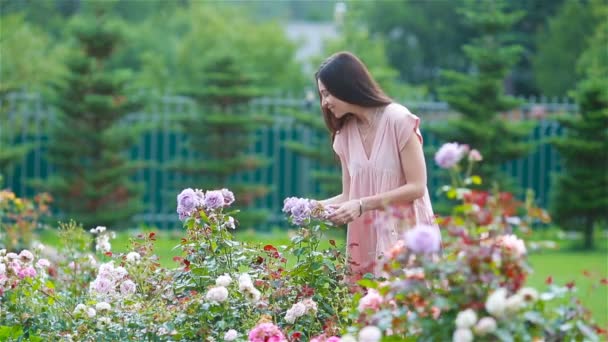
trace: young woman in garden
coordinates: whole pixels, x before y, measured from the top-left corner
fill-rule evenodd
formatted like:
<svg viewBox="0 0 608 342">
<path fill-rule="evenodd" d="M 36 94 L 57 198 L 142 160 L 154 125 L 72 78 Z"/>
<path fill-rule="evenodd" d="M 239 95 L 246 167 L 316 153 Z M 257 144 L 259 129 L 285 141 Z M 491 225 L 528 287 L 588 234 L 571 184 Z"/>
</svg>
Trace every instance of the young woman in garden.
<svg viewBox="0 0 608 342">
<path fill-rule="evenodd" d="M 316 75 L 321 107 L 325 122 L 331 134 L 334 150 L 340 159 L 342 171 L 342 194 L 320 202 L 335 209 L 329 220 L 337 224 L 348 224 L 347 237 L 347 251 L 352 283 L 366 273 L 381 275 L 383 255 L 401 238 L 405 228 L 401 222 L 408 222 L 407 227 L 421 224 L 430 225 L 432 234 L 440 234 L 436 224 L 426 184 L 427 180 L 426 167 L 422 146 L 422 137 L 419 127 L 420 119 L 403 106 L 392 101 L 377 84 L 363 63 L 353 53 L 341 52 L 333 55 L 323 62 Z"/>
</svg>

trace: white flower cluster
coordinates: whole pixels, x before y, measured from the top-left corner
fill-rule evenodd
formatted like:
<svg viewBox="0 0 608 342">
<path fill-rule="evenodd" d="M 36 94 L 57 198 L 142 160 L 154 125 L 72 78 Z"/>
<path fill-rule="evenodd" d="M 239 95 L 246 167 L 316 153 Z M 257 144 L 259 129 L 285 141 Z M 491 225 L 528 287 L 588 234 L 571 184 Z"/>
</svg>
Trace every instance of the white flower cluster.
<svg viewBox="0 0 608 342">
<path fill-rule="evenodd" d="M 232 329 L 229 329 L 224 335 L 224 340 L 227 341 L 231 341 L 235 340 L 238 336 L 238 332 L 236 330 Z"/>
<path fill-rule="evenodd" d="M 250 302 L 257 303 L 260 299 L 261 295 L 260 291 L 255 288 L 253 284 L 252 280 L 249 274 L 244 273 L 239 276 L 238 282 L 239 280 L 239 289 L 245 296 Z"/>
<path fill-rule="evenodd" d="M 81 303 L 74 308 L 73 315 L 76 317 L 84 317 L 93 318 L 96 316 L 97 312 L 94 307 L 89 307 Z"/>
<path fill-rule="evenodd" d="M 126 255 L 126 259 L 127 263 L 132 264 L 139 264 L 139 263 L 141 259 L 141 255 L 139 253 L 132 251 L 134 252 L 130 252 Z"/>
<path fill-rule="evenodd" d="M 229 294 L 227 288 L 222 286 L 217 286 L 210 289 L 209 289 L 204 298 L 214 304 L 218 304 L 223 302 L 227 300 Z"/>
<path fill-rule="evenodd" d="M 95 307 L 85 305 L 81 303 L 77 305 L 73 311 L 73 316 L 80 318 L 86 318 L 91 319 L 97 317 L 97 328 L 102 330 L 106 329 L 110 325 L 112 321 L 110 317 L 104 316 L 102 314 L 111 312 L 111 304 L 102 301 L 95 304 Z"/>
<path fill-rule="evenodd" d="M 294 324 L 296 319 L 306 314 L 316 315 L 317 311 L 317 304 L 310 297 L 300 302 L 293 304 L 291 308 L 286 312 L 285 319 L 287 323 Z"/>
<path fill-rule="evenodd" d="M 116 236 L 114 232 L 107 232 L 106 227 L 102 226 L 98 226 L 95 228 L 90 229 L 90 231 L 93 235 L 97 235 L 96 239 L 95 237 L 96 247 L 95 245 L 96 250 L 102 253 L 106 253 L 111 251 L 110 239 L 114 239 Z"/>
<path fill-rule="evenodd" d="M 227 274 L 223 274 L 225 275 L 219 276 L 216 280 L 216 285 L 219 286 L 228 287 L 232 281 L 232 278 Z"/>
<path fill-rule="evenodd" d="M 216 279 L 215 286 L 210 288 L 205 295 L 205 299 L 213 304 L 217 304 L 225 302 L 228 298 L 229 294 L 227 287 L 232 283 L 232 279 L 228 273 L 220 276 Z M 239 276 L 238 283 L 240 292 L 250 301 L 254 303 L 258 302 L 261 297 L 260 291 L 255 288 L 249 274 L 244 273 Z"/>
<path fill-rule="evenodd" d="M 359 342 L 379 342 L 382 338 L 382 333 L 380 329 L 378 327 L 374 326 L 367 326 L 360 330 L 359 335 L 358 333 Z M 347 336 L 343 336 L 341 340 L 342 341 L 348 341 L 344 338 Z"/>
<path fill-rule="evenodd" d="M 485 305 L 486 311 L 493 316 L 484 317 L 478 320 L 477 315 L 472 309 L 467 309 L 459 313 L 455 321 L 456 329 L 453 335 L 453 342 L 468 342 L 473 341 L 474 335 L 483 336 L 496 331 L 497 327 L 497 323 L 496 319 L 503 319 L 515 314 L 525 307 L 527 303 L 532 303 L 538 300 L 538 292 L 533 288 L 528 287 L 520 289 L 516 294 L 509 296 L 505 288 L 500 288 L 494 291 L 487 299 Z"/>
<path fill-rule="evenodd" d="M 96 279 L 90 284 L 89 290 L 92 295 L 100 299 L 107 299 L 109 300 L 118 299 L 130 296 L 136 292 L 136 285 L 132 280 L 128 279 L 128 271 L 123 267 L 114 267 L 114 263 L 112 260 L 111 262 L 100 265 Z"/>
</svg>

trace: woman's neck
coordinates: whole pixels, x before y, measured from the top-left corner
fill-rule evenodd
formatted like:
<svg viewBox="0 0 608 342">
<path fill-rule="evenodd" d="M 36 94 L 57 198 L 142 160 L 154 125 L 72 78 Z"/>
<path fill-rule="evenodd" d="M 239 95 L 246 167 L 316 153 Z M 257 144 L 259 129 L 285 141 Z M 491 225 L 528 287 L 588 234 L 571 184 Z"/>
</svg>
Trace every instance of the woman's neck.
<svg viewBox="0 0 608 342">
<path fill-rule="evenodd" d="M 357 107 L 352 113 L 355 117 L 359 125 L 367 126 L 371 126 L 373 122 L 377 119 L 376 117 L 379 113 L 381 107 Z"/>
</svg>

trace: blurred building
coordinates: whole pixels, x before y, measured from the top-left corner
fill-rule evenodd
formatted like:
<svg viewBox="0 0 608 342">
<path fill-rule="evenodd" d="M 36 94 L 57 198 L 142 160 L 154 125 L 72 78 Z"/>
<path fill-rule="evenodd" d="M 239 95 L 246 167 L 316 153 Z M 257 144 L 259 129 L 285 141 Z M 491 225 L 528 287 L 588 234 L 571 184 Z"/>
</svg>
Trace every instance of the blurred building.
<svg viewBox="0 0 608 342">
<path fill-rule="evenodd" d="M 338 36 L 338 32 L 335 22 L 315 22 L 293 21 L 287 23 L 285 26 L 285 30 L 287 37 L 297 43 L 298 49 L 296 53 L 296 57 L 304 66 L 306 72 L 313 72 L 317 68 L 312 66 L 311 59 L 312 57 L 319 56 L 323 53 L 322 47 L 325 40 L 331 38 L 335 38 Z"/>
</svg>

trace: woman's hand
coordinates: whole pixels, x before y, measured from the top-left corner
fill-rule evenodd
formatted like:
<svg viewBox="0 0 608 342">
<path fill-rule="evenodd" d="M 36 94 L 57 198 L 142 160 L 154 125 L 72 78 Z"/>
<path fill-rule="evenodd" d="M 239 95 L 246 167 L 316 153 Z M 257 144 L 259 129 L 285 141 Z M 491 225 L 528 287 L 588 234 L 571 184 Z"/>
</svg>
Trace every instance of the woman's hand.
<svg viewBox="0 0 608 342">
<path fill-rule="evenodd" d="M 341 225 L 342 224 L 346 224 L 351 222 L 360 216 L 361 212 L 360 204 L 359 200 L 349 200 L 338 206 L 331 206 L 337 209 L 328 217 L 333 223 Z"/>
</svg>

